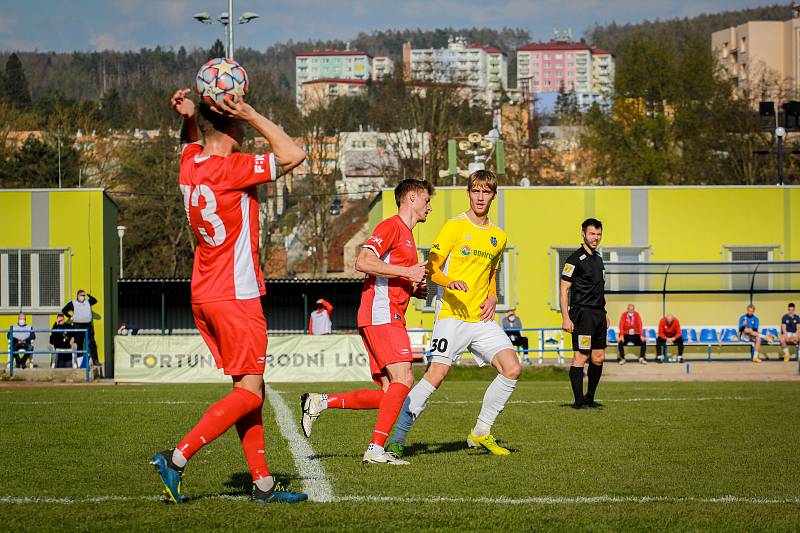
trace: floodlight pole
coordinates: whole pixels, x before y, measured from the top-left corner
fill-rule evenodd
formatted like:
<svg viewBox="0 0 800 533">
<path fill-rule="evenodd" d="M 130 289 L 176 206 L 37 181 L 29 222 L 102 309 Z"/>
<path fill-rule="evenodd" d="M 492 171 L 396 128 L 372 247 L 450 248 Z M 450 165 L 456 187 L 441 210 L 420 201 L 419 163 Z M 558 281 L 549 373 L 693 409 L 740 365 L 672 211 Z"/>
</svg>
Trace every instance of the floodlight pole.
<svg viewBox="0 0 800 533">
<path fill-rule="evenodd" d="M 228 0 L 228 22 L 226 26 L 227 32 L 227 48 L 228 48 L 226 56 L 231 59 L 234 59 L 233 55 L 234 51 L 234 43 L 233 4 L 233 0 Z"/>
</svg>

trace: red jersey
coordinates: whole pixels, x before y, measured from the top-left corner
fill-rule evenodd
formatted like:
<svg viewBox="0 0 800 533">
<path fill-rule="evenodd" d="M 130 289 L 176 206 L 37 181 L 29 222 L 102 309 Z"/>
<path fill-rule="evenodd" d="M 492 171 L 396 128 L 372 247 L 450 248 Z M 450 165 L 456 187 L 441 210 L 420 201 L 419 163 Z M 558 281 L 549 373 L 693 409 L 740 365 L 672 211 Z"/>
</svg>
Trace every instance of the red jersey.
<svg viewBox="0 0 800 533">
<path fill-rule="evenodd" d="M 681 326 L 679 320 L 676 318 L 674 318 L 672 324 L 668 326 L 666 317 L 664 317 L 659 321 L 658 333 L 658 337 L 665 339 L 674 337 L 676 338 L 682 336 Z"/>
<path fill-rule="evenodd" d="M 405 325 L 405 314 L 413 289 L 413 283 L 408 279 L 379 277 L 368 275 L 364 282 L 358 316 L 358 327 L 396 323 Z M 412 232 L 399 216 L 395 215 L 381 222 L 363 246 L 371 250 L 385 263 L 402 266 L 413 266 L 418 264 L 417 250 Z"/>
<path fill-rule="evenodd" d="M 234 153 L 226 157 L 200 155 L 203 148 L 199 143 L 187 144 L 181 155 L 179 183 L 189 224 L 197 239 L 191 285 L 192 303 L 250 299 L 265 294 L 263 274 L 258 261 L 259 233 L 258 204 L 255 185 L 273 180 L 276 172 L 274 154 L 257 155 L 241 153 Z"/>
<path fill-rule="evenodd" d="M 642 335 L 643 331 L 642 319 L 638 312 L 634 311 L 631 315 L 626 311 L 620 315 L 619 328 L 620 334 L 629 335 Z"/>
</svg>

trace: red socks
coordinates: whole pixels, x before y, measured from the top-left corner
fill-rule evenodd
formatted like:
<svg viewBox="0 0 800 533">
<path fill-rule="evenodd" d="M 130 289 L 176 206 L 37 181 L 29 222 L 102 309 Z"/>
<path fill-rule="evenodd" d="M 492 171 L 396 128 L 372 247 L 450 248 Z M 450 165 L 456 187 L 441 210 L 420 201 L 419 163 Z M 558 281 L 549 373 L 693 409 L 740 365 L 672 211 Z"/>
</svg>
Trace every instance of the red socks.
<svg viewBox="0 0 800 533">
<path fill-rule="evenodd" d="M 177 448 L 184 456 L 188 460 L 205 445 L 217 438 L 244 416 L 252 411 L 257 410 L 260 420 L 260 411 L 263 401 L 258 395 L 242 388 L 237 387 L 228 395 L 210 407 L 205 413 L 202 419 L 178 445 Z M 263 436 L 262 437 L 261 449 L 263 450 Z M 263 426 L 261 431 L 263 435 Z"/>
<path fill-rule="evenodd" d="M 360 390 L 349 392 L 327 395 L 328 408 L 341 409 L 378 409 L 384 396 L 384 391 L 380 389 L 369 389 L 367 390 Z"/>
<path fill-rule="evenodd" d="M 251 411 L 241 418 L 235 424 L 248 465 L 252 478 L 254 481 L 271 475 L 266 463 L 265 453 L 264 436 L 262 416 L 262 411 L 260 408 Z"/>
<path fill-rule="evenodd" d="M 377 419 L 372 437 L 371 444 L 383 447 L 390 432 L 398 417 L 403 404 L 411 388 L 402 383 L 395 382 L 390 384 L 383 397 L 380 402 Z"/>
</svg>

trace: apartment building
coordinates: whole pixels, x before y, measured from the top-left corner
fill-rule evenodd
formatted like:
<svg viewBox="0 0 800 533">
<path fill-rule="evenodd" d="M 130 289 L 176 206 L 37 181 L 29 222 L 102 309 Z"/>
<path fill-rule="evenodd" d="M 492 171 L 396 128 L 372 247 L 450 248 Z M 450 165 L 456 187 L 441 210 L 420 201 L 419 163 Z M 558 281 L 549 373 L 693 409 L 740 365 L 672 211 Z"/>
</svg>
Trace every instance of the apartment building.
<svg viewBox="0 0 800 533">
<path fill-rule="evenodd" d="M 380 81 L 391 76 L 394 72 L 394 62 L 387 56 L 375 56 L 372 61 L 372 81 Z"/>
<path fill-rule="evenodd" d="M 300 106 L 301 113 L 306 115 L 313 109 L 320 107 L 327 107 L 330 102 L 335 99 L 342 96 L 358 96 L 366 94 L 367 80 L 358 79 L 322 78 L 302 83 L 301 89 Z"/>
<path fill-rule="evenodd" d="M 605 103 L 613 88 L 615 67 L 613 55 L 608 51 L 593 47 L 586 43 L 552 40 L 548 42 L 530 43 L 517 49 L 517 86 L 525 89 L 532 94 L 551 93 L 558 92 L 562 87 L 566 90 L 575 92 L 579 105 L 586 108 L 595 103 Z"/>
<path fill-rule="evenodd" d="M 800 88 L 800 3 L 793 6 L 794 18 L 784 21 L 752 21 L 712 33 L 711 38 L 712 49 L 716 52 L 728 76 L 734 80 L 741 94 L 747 91 L 759 93 L 763 90 L 758 86 L 766 81 L 776 93 L 768 96 L 774 98 L 787 91 L 797 94 Z"/>
<path fill-rule="evenodd" d="M 365 52 L 356 50 L 334 50 L 330 49 L 322 51 L 318 50 L 298 54 L 295 59 L 296 65 L 295 89 L 296 93 L 296 104 L 298 108 L 302 108 L 303 86 L 306 82 L 324 79 L 339 79 L 365 81 L 370 79 L 372 71 L 372 57 Z"/>
</svg>

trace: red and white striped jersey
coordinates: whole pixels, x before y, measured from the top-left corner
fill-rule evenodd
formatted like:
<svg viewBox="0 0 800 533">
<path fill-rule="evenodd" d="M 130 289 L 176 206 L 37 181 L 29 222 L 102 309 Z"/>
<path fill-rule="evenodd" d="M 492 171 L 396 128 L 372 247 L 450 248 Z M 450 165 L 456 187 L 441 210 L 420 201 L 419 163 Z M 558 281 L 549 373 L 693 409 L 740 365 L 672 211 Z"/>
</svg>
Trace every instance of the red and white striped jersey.
<svg viewBox="0 0 800 533">
<path fill-rule="evenodd" d="M 404 278 L 389 278 L 367 275 L 363 286 L 358 316 L 358 327 L 394 323 L 405 325 L 405 314 L 413 289 L 412 281 Z M 412 232 L 399 216 L 395 215 L 381 222 L 363 246 L 371 250 L 385 263 L 403 266 L 415 266 L 418 262 L 417 250 Z"/>
<path fill-rule="evenodd" d="M 241 153 L 234 153 L 226 157 L 200 155 L 203 148 L 200 144 L 193 143 L 185 146 L 181 156 L 179 183 L 189 224 L 197 239 L 191 285 L 192 303 L 250 299 L 265 294 L 263 274 L 258 261 L 259 233 L 258 203 L 256 185 L 274 179 L 276 171 L 274 154 L 257 155 Z"/>
</svg>

